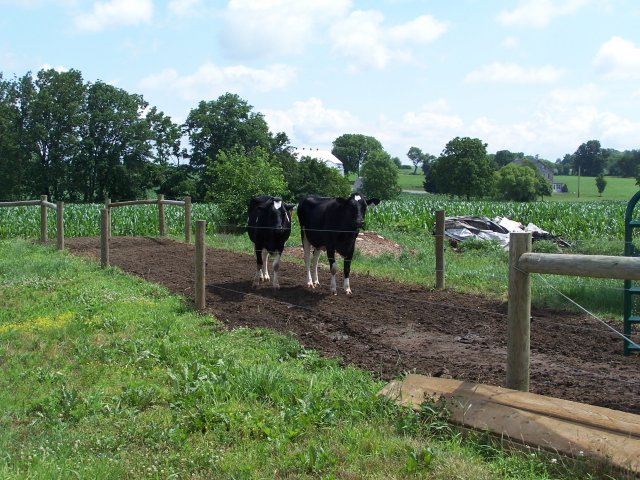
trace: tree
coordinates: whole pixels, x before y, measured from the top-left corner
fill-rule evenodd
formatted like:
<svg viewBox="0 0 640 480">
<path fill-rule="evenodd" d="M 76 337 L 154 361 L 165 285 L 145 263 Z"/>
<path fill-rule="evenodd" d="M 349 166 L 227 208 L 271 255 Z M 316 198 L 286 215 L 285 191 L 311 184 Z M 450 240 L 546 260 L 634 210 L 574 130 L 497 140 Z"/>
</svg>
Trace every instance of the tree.
<svg viewBox="0 0 640 480">
<path fill-rule="evenodd" d="M 503 199 L 523 202 L 535 200 L 537 194 L 536 189 L 537 180 L 534 169 L 522 164 L 509 163 L 500 169 L 497 174 L 496 185 L 496 191 L 499 198 Z"/>
<path fill-rule="evenodd" d="M 604 177 L 604 174 L 600 173 L 595 179 L 596 186 L 600 196 L 602 196 L 602 194 L 605 189 L 607 182 Z"/>
<path fill-rule="evenodd" d="M 292 178 L 288 179 L 289 193 L 290 191 L 289 199 L 298 201 L 303 197 L 310 194 L 317 194 L 323 196 L 340 197 L 348 196 L 351 191 L 351 185 L 347 178 L 342 175 L 339 171 L 314 158 L 304 156 L 295 166 L 292 172 Z"/>
<path fill-rule="evenodd" d="M 487 155 L 486 148 L 487 144 L 483 143 L 480 139 L 466 137 L 462 138 L 456 137 L 448 143 L 440 156 L 433 163 L 429 174 L 430 180 L 438 193 L 446 193 L 452 195 L 465 196 L 468 200 L 472 196 L 482 197 L 491 194 L 493 187 L 495 167 L 493 163 Z"/>
<path fill-rule="evenodd" d="M 24 76 L 20 83 L 20 94 L 18 99 L 20 110 L 21 147 L 25 149 L 24 158 L 29 159 L 30 172 L 29 181 L 32 193 L 46 194 L 52 199 L 64 199 L 67 191 L 67 178 L 71 172 L 69 167 L 71 162 L 79 153 L 81 128 L 86 122 L 82 111 L 84 103 L 85 91 L 81 73 L 75 69 L 65 72 L 58 72 L 52 69 L 39 71 L 34 81 L 30 73 Z"/>
<path fill-rule="evenodd" d="M 501 168 L 512 162 L 517 159 L 521 159 L 524 158 L 524 154 L 521 152 L 515 153 L 508 150 L 501 150 L 497 151 L 494 157 L 494 161 L 497 167 Z"/>
<path fill-rule="evenodd" d="M 333 143 L 332 154 L 342 161 L 344 170 L 345 176 L 352 172 L 359 174 L 361 165 L 375 152 L 384 150 L 381 143 L 373 137 L 360 134 L 344 134 L 337 138 Z"/>
<path fill-rule="evenodd" d="M 591 140 L 580 145 L 574 154 L 574 167 L 576 172 L 580 171 L 581 175 L 586 176 L 596 176 L 603 172 L 605 161 L 600 144 L 599 140 Z"/>
<path fill-rule="evenodd" d="M 99 81 L 88 86 L 85 110 L 86 125 L 82 137 L 81 152 L 72 162 L 73 169 L 72 180 L 73 190 L 82 195 L 82 201 L 89 202 L 101 201 L 106 197 L 114 199 L 127 199 L 144 197 L 148 188 L 159 185 L 162 181 L 154 177 L 149 165 L 154 158 L 153 154 L 159 155 L 159 162 L 168 163 L 169 153 L 177 150 L 177 137 L 170 140 L 171 134 L 163 131 L 162 122 L 168 123 L 165 128 L 170 129 L 172 125 L 169 119 L 152 107 L 146 118 L 141 115 L 148 106 L 142 96 L 128 93 L 120 88 Z"/>
<path fill-rule="evenodd" d="M 0 179 L 0 200 L 19 199 L 23 198 L 26 176 L 26 166 L 21 157 L 18 127 L 19 112 L 16 103 L 16 93 L 15 85 L 11 82 L 3 80 L 2 73 L 0 73 Z"/>
<path fill-rule="evenodd" d="M 228 151 L 221 150 L 216 161 L 210 160 L 206 167 L 207 170 L 214 170 L 209 176 L 216 179 L 215 183 L 209 185 L 206 194 L 205 200 L 216 203 L 219 208 L 219 225 L 235 230 L 239 227 L 246 225 L 247 217 L 247 208 L 250 198 L 257 195 L 263 195 L 284 196 L 287 192 L 287 186 L 280 166 L 271 162 L 267 151 L 262 148 L 256 148 L 250 156 L 239 146 Z"/>
<path fill-rule="evenodd" d="M 640 150 L 623 151 L 617 158 L 617 160 L 612 163 L 609 170 L 610 175 L 620 176 L 625 178 L 634 177 L 638 166 L 640 165 Z"/>
<path fill-rule="evenodd" d="M 401 188 L 398 184 L 399 171 L 393 162 L 389 154 L 383 151 L 378 151 L 371 154 L 367 160 L 362 166 L 361 173 L 363 180 L 362 192 L 369 198 L 378 198 L 381 200 L 387 200 L 396 198 L 401 192 Z"/>
<path fill-rule="evenodd" d="M 565 154 L 562 160 L 557 159 L 555 163 L 555 170 L 558 175 L 571 175 L 573 167 L 575 162 L 574 159 L 574 155 L 570 154 Z"/>
<path fill-rule="evenodd" d="M 418 167 L 422 165 L 425 159 L 425 155 L 420 148 L 412 146 L 407 153 L 407 157 L 411 160 L 414 166 L 414 170 L 413 174 L 415 175 Z"/>
<path fill-rule="evenodd" d="M 262 114 L 253 112 L 253 107 L 235 94 L 225 93 L 216 100 L 207 102 L 201 101 L 196 108 L 191 110 L 182 128 L 189 138 L 191 149 L 190 154 L 190 164 L 195 167 L 203 167 L 211 162 L 215 162 L 220 151 L 230 151 L 239 145 L 245 153 L 250 154 L 259 147 L 268 152 L 274 147 L 274 140 L 264 119 Z"/>
</svg>

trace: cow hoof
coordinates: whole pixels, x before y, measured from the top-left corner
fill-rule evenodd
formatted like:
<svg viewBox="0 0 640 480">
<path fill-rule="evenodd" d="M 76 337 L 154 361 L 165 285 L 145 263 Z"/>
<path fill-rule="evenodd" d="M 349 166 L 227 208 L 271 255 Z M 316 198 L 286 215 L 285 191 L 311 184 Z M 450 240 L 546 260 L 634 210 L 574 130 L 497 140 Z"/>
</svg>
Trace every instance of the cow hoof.
<svg viewBox="0 0 640 480">
<path fill-rule="evenodd" d="M 315 287 L 316 286 L 312 283 L 307 283 L 307 288 L 314 289 Z"/>
<path fill-rule="evenodd" d="M 345 293 L 348 295 L 352 295 L 352 291 L 349 289 L 350 290 L 346 290 Z"/>
</svg>

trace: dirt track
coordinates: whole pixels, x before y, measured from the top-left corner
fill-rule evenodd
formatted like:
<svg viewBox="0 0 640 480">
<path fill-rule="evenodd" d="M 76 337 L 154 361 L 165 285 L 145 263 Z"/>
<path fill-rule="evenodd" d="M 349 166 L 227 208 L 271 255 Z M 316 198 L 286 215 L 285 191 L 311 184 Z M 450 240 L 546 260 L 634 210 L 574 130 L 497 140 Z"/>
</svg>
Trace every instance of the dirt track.
<svg viewBox="0 0 640 480">
<path fill-rule="evenodd" d="M 269 328 L 294 335 L 306 346 L 371 371 L 383 379 L 390 379 L 406 371 L 504 386 L 506 359 L 506 305 L 479 297 L 404 285 L 352 273 L 350 283 L 355 295 L 348 297 L 340 290 L 337 296 L 331 295 L 328 288 L 329 275 L 326 269 L 320 272 L 321 289 L 311 290 L 304 287 L 303 266 L 288 262 L 281 263 L 281 290 L 275 294 L 269 285 L 251 289 L 255 266 L 255 257 L 213 249 L 207 249 L 207 309 L 229 328 L 241 326 Z M 537 393 L 640 414 L 640 355 L 622 356 L 622 340 L 592 318 L 565 312 L 533 310 L 531 343 L 531 391 Z M 194 246 L 163 239 L 133 237 L 114 237 L 110 244 L 110 263 L 126 271 L 165 286 L 171 291 L 193 300 L 193 276 Z M 70 238 L 64 242 L 71 253 L 100 259 L 99 238 Z"/>
</svg>

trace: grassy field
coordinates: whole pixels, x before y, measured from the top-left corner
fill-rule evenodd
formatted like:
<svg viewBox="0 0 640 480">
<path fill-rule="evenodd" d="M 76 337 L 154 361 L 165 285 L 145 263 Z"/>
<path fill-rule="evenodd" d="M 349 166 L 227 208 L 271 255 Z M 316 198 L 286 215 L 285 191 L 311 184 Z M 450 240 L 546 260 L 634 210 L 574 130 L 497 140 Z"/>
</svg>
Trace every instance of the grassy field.
<svg viewBox="0 0 640 480">
<path fill-rule="evenodd" d="M 324 359 L 287 337 L 263 330 L 223 330 L 215 318 L 191 312 L 180 297 L 170 295 L 164 288 L 124 274 L 115 268 L 101 269 L 94 263 L 17 239 L 0 241 L 0 479 L 62 479 L 183 478 L 208 479 L 405 479 L 534 479 L 613 478 L 614 474 L 584 460 L 574 461 L 536 451 L 506 453 L 482 434 L 459 435 L 446 424 L 447 410 L 428 403 L 420 413 L 402 409 L 376 395 L 382 384 L 363 371 L 340 367 L 337 361 Z"/>
<path fill-rule="evenodd" d="M 555 176 L 553 181 L 566 184 L 569 190 L 567 193 L 555 193 L 550 197 L 545 197 L 544 201 L 600 201 L 602 200 L 629 201 L 639 189 L 634 178 L 604 177 L 607 183 L 602 195 L 599 194 L 595 182 L 595 177 L 580 177 L 579 186 L 580 193 L 578 197 L 578 176 Z M 403 190 L 424 192 L 423 184 L 424 178 L 420 169 L 417 175 L 410 174 L 410 171 L 402 170 L 399 175 L 399 184 Z"/>
<path fill-rule="evenodd" d="M 595 182 L 595 177 L 580 177 L 579 182 L 577 176 L 555 176 L 553 181 L 565 183 L 570 191 L 566 193 L 553 193 L 551 200 L 567 201 L 614 200 L 618 200 L 629 201 L 639 189 L 634 178 L 605 177 L 606 185 L 602 195 L 599 194 Z M 578 194 L 578 183 L 579 183 L 579 197 Z"/>
</svg>

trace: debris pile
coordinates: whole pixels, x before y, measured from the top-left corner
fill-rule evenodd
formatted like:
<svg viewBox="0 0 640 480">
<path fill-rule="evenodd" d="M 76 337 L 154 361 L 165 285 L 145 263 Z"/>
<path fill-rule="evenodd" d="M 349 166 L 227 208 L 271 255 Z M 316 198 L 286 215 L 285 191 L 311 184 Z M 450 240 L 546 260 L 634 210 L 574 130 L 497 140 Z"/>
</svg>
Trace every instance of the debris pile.
<svg viewBox="0 0 640 480">
<path fill-rule="evenodd" d="M 531 223 L 525 226 L 521 223 L 505 217 L 497 217 L 492 220 L 486 217 L 478 216 L 445 217 L 445 236 L 449 239 L 450 243 L 457 245 L 457 243 L 472 238 L 480 240 L 491 240 L 499 242 L 504 249 L 508 248 L 509 242 L 509 234 L 516 232 L 531 232 L 533 241 L 544 240 L 552 241 L 561 247 L 571 247 L 569 243 L 559 238 Z"/>
</svg>

